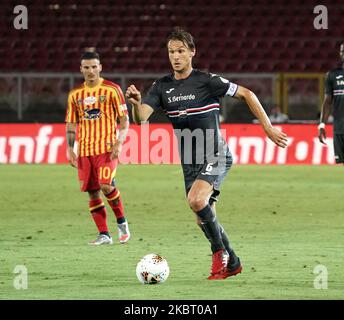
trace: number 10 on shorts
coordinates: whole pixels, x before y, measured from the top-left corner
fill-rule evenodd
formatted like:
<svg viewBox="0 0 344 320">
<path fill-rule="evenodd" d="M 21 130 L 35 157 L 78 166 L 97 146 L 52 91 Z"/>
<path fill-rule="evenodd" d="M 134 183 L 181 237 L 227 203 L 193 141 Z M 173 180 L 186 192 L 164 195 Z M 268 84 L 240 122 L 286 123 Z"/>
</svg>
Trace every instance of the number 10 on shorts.
<svg viewBox="0 0 344 320">
<path fill-rule="evenodd" d="M 109 167 L 100 167 L 99 174 L 99 180 L 103 183 L 111 184 L 111 181 L 112 179 L 115 175 L 115 170 L 117 169 L 111 170 L 111 168 Z"/>
</svg>

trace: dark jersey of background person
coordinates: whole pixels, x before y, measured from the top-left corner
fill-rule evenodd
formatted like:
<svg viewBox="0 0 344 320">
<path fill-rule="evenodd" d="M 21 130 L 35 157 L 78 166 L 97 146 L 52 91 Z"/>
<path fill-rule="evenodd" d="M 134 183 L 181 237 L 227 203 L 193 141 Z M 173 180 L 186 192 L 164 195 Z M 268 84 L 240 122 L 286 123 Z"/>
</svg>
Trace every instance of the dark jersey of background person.
<svg viewBox="0 0 344 320">
<path fill-rule="evenodd" d="M 173 74 L 160 78 L 154 82 L 147 95 L 141 103 L 147 104 L 155 110 L 161 106 L 172 124 L 177 137 L 184 129 L 188 129 L 192 132 L 202 132 L 203 140 L 203 148 L 196 147 L 197 133 L 195 139 L 192 139 L 192 146 L 189 145 L 190 141 L 186 142 L 183 133 L 181 139 L 178 139 L 180 151 L 181 161 L 184 165 L 186 161 L 183 150 L 192 150 L 192 164 L 198 164 L 195 162 L 198 158 L 196 154 L 201 149 L 203 150 L 203 161 L 205 156 L 216 156 L 220 153 L 229 153 L 228 148 L 220 133 L 220 123 L 219 118 L 220 102 L 220 98 L 226 95 L 234 96 L 237 90 L 238 86 L 217 75 L 193 69 L 188 78 L 176 80 Z M 209 138 L 212 140 L 210 144 Z"/>
<path fill-rule="evenodd" d="M 330 96 L 332 96 L 333 113 L 333 117 L 334 133 L 339 134 L 344 134 L 344 68 L 339 67 L 328 72 L 326 79 L 325 86 L 325 93 Z"/>
</svg>

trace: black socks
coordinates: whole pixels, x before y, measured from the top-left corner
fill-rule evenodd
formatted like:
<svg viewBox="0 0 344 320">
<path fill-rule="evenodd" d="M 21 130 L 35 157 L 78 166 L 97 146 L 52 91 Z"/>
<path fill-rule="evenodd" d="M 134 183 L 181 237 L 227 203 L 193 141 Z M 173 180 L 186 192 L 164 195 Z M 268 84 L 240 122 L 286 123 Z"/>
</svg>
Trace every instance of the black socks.
<svg viewBox="0 0 344 320">
<path fill-rule="evenodd" d="M 202 229 L 207 237 L 211 244 L 211 249 L 213 253 L 221 249 L 225 249 L 224 244 L 222 240 L 221 231 L 220 225 L 219 225 L 212 209 L 208 203 L 206 207 L 199 211 L 197 213 L 201 221 L 202 227 Z"/>
</svg>

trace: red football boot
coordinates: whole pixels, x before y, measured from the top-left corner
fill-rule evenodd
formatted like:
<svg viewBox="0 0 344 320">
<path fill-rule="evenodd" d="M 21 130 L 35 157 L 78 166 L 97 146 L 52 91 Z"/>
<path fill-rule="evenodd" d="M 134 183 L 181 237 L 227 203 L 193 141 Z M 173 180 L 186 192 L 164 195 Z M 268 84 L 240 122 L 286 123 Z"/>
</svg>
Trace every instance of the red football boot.
<svg viewBox="0 0 344 320">
<path fill-rule="evenodd" d="M 228 257 L 227 252 L 223 249 L 221 249 L 212 254 L 212 261 L 211 274 L 208 278 L 208 280 L 219 280 L 227 278 L 229 275 L 229 271 L 227 267 Z"/>
<path fill-rule="evenodd" d="M 233 276 L 238 274 L 242 272 L 242 265 L 240 261 L 239 257 L 236 257 L 236 261 L 234 263 L 230 264 L 230 260 L 228 259 L 227 269 L 228 275 L 229 276 Z"/>
</svg>

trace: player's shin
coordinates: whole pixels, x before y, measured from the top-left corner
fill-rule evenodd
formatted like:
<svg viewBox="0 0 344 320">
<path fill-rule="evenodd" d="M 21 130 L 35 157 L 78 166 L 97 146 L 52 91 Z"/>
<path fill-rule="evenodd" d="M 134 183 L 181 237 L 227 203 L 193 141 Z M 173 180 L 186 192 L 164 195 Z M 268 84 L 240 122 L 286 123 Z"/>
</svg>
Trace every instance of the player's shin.
<svg viewBox="0 0 344 320">
<path fill-rule="evenodd" d="M 106 209 L 104 204 L 102 200 L 101 199 L 97 199 L 95 200 L 90 200 L 89 203 L 89 209 L 93 219 L 95 223 L 100 234 L 105 234 L 109 236 L 109 233 L 106 218 Z"/>
<path fill-rule="evenodd" d="M 232 262 L 236 261 L 237 257 L 231 244 L 228 236 L 226 232 L 221 224 L 219 224 L 221 235 L 222 241 L 226 250 L 229 255 L 229 258 L 231 262 Z"/>
<path fill-rule="evenodd" d="M 123 205 L 121 199 L 119 190 L 115 188 L 115 189 L 108 194 L 105 195 L 109 204 L 113 211 L 116 217 L 118 225 L 119 224 L 124 223 L 126 220 L 124 214 L 124 210 Z"/>
<path fill-rule="evenodd" d="M 221 236 L 222 241 L 225 248 L 227 252 L 230 256 L 235 254 L 231 244 L 227 234 L 222 225 L 220 223 L 219 225 Z M 210 240 L 207 235 L 204 226 L 201 224 L 199 225 L 201 229 L 205 235 L 208 240 L 210 241 Z"/>
<path fill-rule="evenodd" d="M 201 210 L 197 212 L 197 214 L 201 221 L 201 227 L 211 244 L 211 249 L 213 253 L 221 249 L 224 249 L 224 245 L 222 241 L 220 226 L 217 221 L 216 217 L 213 211 L 209 205 L 206 206 L 206 207 Z"/>
</svg>

